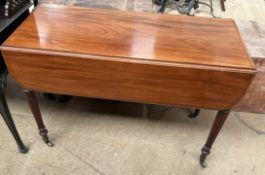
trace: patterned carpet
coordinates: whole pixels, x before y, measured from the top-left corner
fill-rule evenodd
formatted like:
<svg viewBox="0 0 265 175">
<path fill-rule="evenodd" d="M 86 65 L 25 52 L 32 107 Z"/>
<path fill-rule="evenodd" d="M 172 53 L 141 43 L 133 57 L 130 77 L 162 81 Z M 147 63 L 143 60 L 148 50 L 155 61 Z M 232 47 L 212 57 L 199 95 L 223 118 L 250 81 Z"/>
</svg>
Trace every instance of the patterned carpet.
<svg viewBox="0 0 265 175">
<path fill-rule="evenodd" d="M 87 7 L 102 8 L 108 9 L 125 10 L 134 11 L 151 12 L 153 8 L 152 7 L 152 0 L 43 0 L 40 2 L 45 3 L 51 3 L 65 5 L 70 5 Z"/>
</svg>

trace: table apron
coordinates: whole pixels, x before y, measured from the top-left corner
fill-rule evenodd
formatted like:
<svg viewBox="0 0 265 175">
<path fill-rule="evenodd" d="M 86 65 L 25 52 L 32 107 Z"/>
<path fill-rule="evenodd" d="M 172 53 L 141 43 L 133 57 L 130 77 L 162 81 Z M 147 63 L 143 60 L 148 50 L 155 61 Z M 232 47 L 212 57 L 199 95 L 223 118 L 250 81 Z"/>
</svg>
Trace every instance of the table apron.
<svg viewBox="0 0 265 175">
<path fill-rule="evenodd" d="M 93 97 L 109 99 L 160 104 L 188 107 L 215 109 L 230 109 L 235 103 L 241 99 L 252 80 L 254 74 L 243 72 L 228 71 L 211 69 L 204 69 L 193 67 L 179 67 L 173 64 L 153 64 L 152 61 L 118 61 L 114 59 L 96 59 L 80 57 L 75 57 L 59 55 L 49 55 L 33 53 L 24 53 L 13 51 L 3 50 L 4 57 L 12 77 L 25 88 L 37 91 L 48 92 L 80 96 Z"/>
</svg>

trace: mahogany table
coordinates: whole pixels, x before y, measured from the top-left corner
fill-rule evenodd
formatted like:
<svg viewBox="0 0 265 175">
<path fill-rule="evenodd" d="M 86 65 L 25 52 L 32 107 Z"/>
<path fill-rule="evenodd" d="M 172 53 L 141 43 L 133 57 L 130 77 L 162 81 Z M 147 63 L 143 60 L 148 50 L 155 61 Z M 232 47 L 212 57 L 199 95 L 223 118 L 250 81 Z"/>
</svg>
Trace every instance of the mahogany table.
<svg viewBox="0 0 265 175">
<path fill-rule="evenodd" d="M 206 157 L 210 152 L 212 145 L 227 117 L 230 110 L 243 96 L 256 72 L 255 67 L 248 55 L 233 21 L 228 19 L 217 19 L 198 17 L 179 16 L 144 13 L 140 13 L 93 9 L 76 7 L 42 4 L 35 10 L 1 47 L 2 52 L 11 75 L 17 82 L 25 88 L 27 97 L 38 126 L 40 134 L 48 145 L 52 146 L 47 134 L 47 130 L 44 125 L 34 92 L 35 91 L 129 101 L 197 108 L 215 109 L 219 110 L 214 121 L 213 125 L 200 157 L 200 162 L 203 167 Z"/>
</svg>

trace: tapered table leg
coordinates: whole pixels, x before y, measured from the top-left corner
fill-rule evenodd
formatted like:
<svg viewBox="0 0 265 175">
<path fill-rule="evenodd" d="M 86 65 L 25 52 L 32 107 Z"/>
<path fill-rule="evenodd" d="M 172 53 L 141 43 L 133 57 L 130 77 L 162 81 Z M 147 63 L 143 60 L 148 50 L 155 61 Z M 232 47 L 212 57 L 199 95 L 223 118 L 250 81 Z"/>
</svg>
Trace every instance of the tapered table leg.
<svg viewBox="0 0 265 175">
<path fill-rule="evenodd" d="M 24 153 L 28 152 L 28 148 L 25 146 L 20 137 L 17 130 L 11 115 L 6 102 L 5 96 L 1 93 L 0 96 L 1 100 L 0 105 L 0 111 L 3 118 L 10 131 L 14 138 L 16 142 L 20 153 Z"/>
<path fill-rule="evenodd" d="M 52 142 L 49 139 L 48 135 L 48 131 L 45 126 L 40 112 L 36 96 L 34 91 L 26 90 L 25 89 L 25 93 L 30 107 L 37 124 L 39 132 L 39 133 L 42 137 L 44 142 L 49 146 L 51 147 L 54 146 Z"/>
<path fill-rule="evenodd" d="M 2 73 L 4 74 L 0 75 L 0 112 L 5 122 L 14 138 L 16 142 L 20 153 L 25 153 L 29 150 L 28 149 L 23 143 L 19 135 L 13 120 L 7 104 L 4 92 L 5 86 L 5 81 L 6 73 Z"/>
<path fill-rule="evenodd" d="M 210 153 L 211 148 L 216 138 L 224 123 L 230 112 L 230 110 L 222 110 L 218 111 L 217 115 L 214 121 L 210 132 L 205 145 L 204 146 L 201 151 L 202 151 L 200 157 L 200 162 L 201 166 L 205 168 L 206 167 L 205 160 L 206 158 Z"/>
</svg>

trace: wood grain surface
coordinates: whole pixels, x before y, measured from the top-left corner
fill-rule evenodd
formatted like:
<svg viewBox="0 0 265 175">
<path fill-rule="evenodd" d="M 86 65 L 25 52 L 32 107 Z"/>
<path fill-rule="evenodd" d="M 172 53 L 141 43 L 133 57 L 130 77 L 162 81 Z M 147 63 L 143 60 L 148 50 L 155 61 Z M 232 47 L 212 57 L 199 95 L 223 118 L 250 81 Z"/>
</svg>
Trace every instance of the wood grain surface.
<svg viewBox="0 0 265 175">
<path fill-rule="evenodd" d="M 238 28 L 249 53 L 257 68 L 257 74 L 253 80 L 251 85 L 247 91 L 245 95 L 239 103 L 233 107 L 233 110 L 244 112 L 265 113 L 265 64 L 263 60 L 265 57 L 265 23 L 258 22 L 252 21 L 246 21 L 236 20 L 236 25 Z M 128 10 L 143 11 L 152 12 L 152 7 L 151 0 L 134 0 L 128 1 L 122 0 L 113 0 L 109 1 L 93 0 L 45 0 L 41 2 L 46 2 L 58 4 L 72 5 L 88 7 L 105 8 L 109 9 Z"/>
<path fill-rule="evenodd" d="M 253 76 L 250 72 L 240 72 L 224 70 L 212 70 L 208 67 L 191 66 L 170 63 L 170 64 L 163 63 L 147 62 L 143 60 L 137 60 L 97 57 L 83 57 L 79 55 L 36 51 L 27 52 L 16 50 L 12 51 L 10 48 L 4 49 L 4 55 L 10 72 L 14 79 L 25 88 L 40 91 L 81 96 L 95 97 L 120 100 L 181 106 L 201 108 L 220 109 L 225 109 L 230 107 L 241 98 L 248 86 Z"/>
<path fill-rule="evenodd" d="M 54 5 L 46 5 L 42 4 L 37 9 L 16 31 L 3 45 L 21 48 L 26 48 L 64 52 L 70 52 L 93 55 L 100 55 L 116 57 L 123 57 L 137 59 L 145 59 L 158 61 L 188 63 L 192 64 L 249 69 L 253 69 L 254 66 L 247 53 L 236 28 L 232 20 L 222 19 L 217 19 L 183 16 L 163 15 L 147 13 L 141 13 L 94 9 Z"/>
<path fill-rule="evenodd" d="M 120 100 L 164 104 L 189 107 L 219 109 L 228 109 L 241 99 L 255 74 L 255 68 L 248 56 L 242 43 L 234 24 L 231 20 L 221 20 L 204 18 L 180 17 L 164 15 L 110 11 L 49 5 L 42 5 L 27 19 L 2 47 L 2 51 L 9 70 L 13 78 L 24 87 L 33 90 L 73 95 L 95 97 Z M 226 40 L 222 42 L 215 42 L 221 37 Z M 172 35 L 175 31 L 178 35 Z"/>
</svg>

